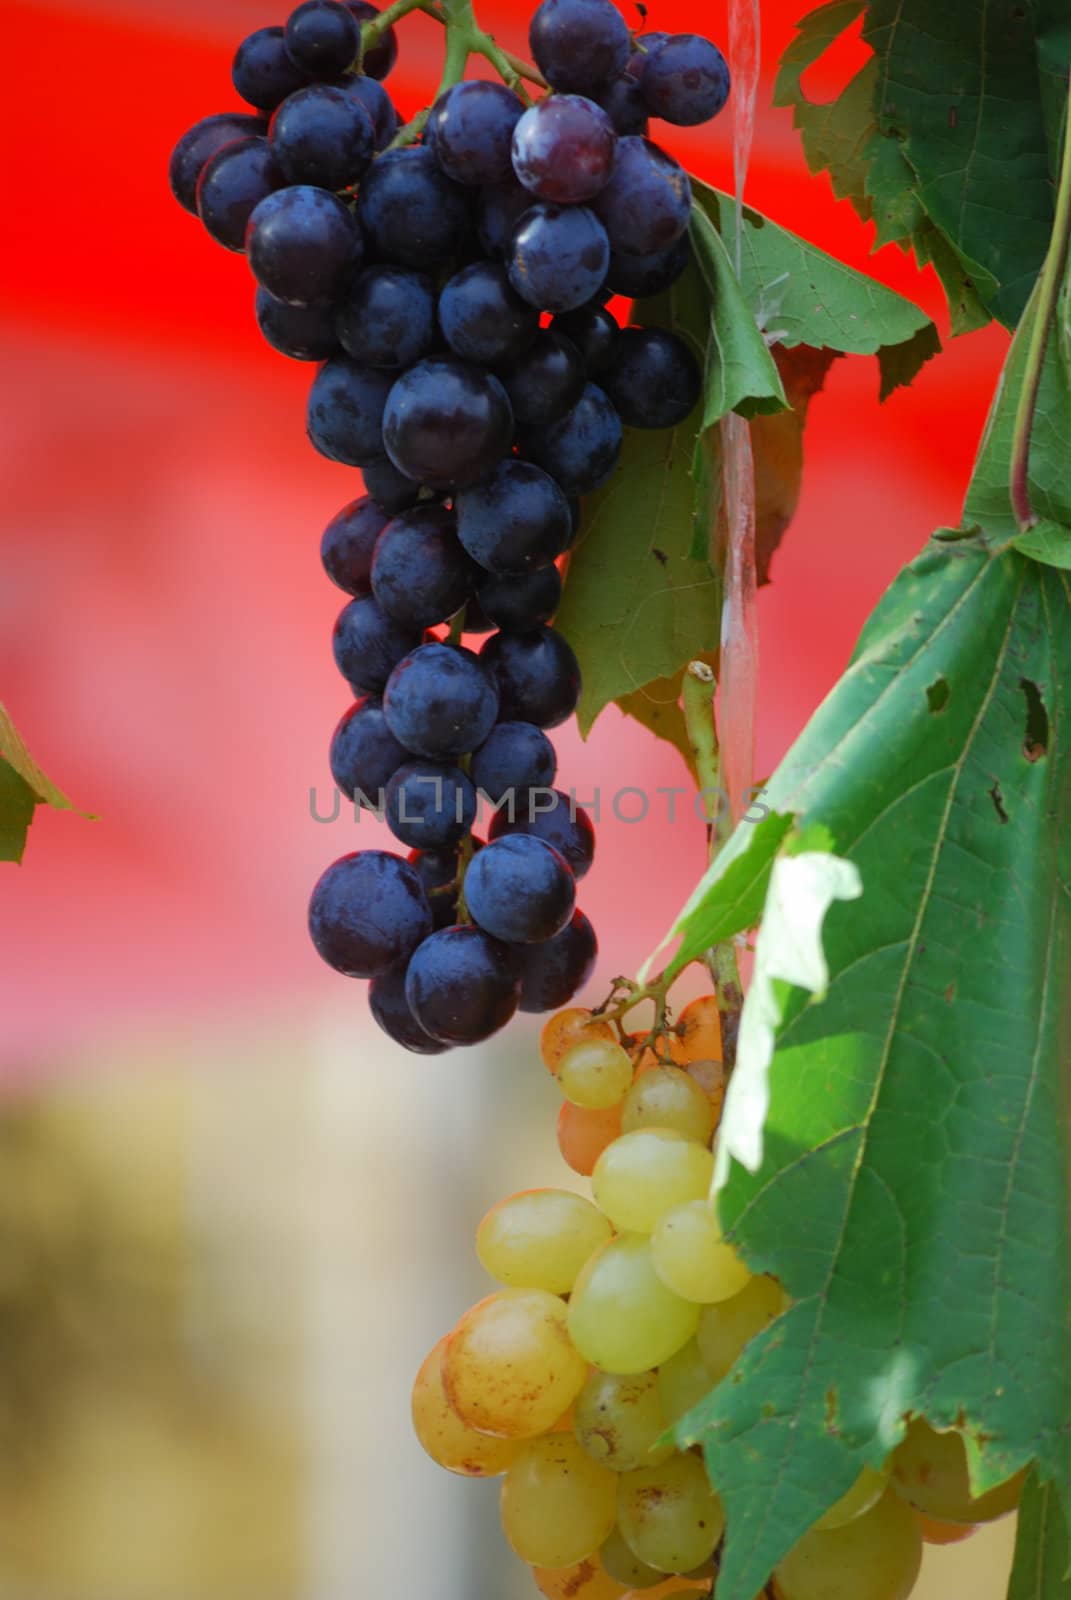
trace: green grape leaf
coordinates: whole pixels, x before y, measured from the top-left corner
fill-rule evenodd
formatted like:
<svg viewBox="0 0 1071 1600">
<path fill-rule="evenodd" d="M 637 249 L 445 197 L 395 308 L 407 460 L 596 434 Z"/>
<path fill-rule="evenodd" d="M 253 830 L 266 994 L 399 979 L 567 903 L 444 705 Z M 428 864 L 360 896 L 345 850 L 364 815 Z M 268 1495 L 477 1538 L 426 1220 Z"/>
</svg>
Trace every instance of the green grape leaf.
<svg viewBox="0 0 1071 1600">
<path fill-rule="evenodd" d="M 1071 593 L 1066 575 L 973 539 L 932 544 L 896 581 L 863 635 L 851 667 L 772 778 L 763 797 L 777 813 L 827 827 L 834 852 L 856 866 L 863 898 L 830 907 L 822 938 L 830 979 L 823 1004 L 790 987 L 769 1077 L 770 1101 L 758 1171 L 734 1163 L 719 1204 L 723 1220 L 752 1269 L 776 1273 L 796 1304 L 745 1352 L 728 1379 L 680 1423 L 680 1441 L 701 1440 L 712 1480 L 727 1503 L 729 1538 L 719 1578 L 719 1600 L 752 1600 L 779 1559 L 868 1463 L 877 1467 L 895 1445 L 909 1411 L 964 1429 L 975 1490 L 991 1488 L 1034 1459 L 1062 1484 L 1071 1483 L 1068 1186 L 1061 1073 L 1071 1045 L 1071 840 L 1064 820 L 1071 809 Z M 746 867 L 750 883 L 770 882 L 774 840 L 741 825 L 679 919 L 684 941 L 673 963 L 755 921 L 755 894 L 726 905 L 724 884 Z"/>
<path fill-rule="evenodd" d="M 657 737 L 671 744 L 679 751 L 693 780 L 697 779 L 694 751 L 689 738 L 681 701 L 685 664 L 670 678 L 658 678 L 631 694 L 619 696 L 616 703 L 625 714 L 638 721 Z M 718 664 L 716 652 L 709 651 L 689 659 L 701 659 L 715 671 Z"/>
<path fill-rule="evenodd" d="M 1071 528 L 1048 520 L 1042 520 L 1026 532 L 1017 536 L 1013 542 L 1015 549 L 1021 554 L 1043 563 L 1066 570 L 1071 569 Z"/>
<path fill-rule="evenodd" d="M 868 147 L 876 129 L 873 107 L 877 74 L 876 63 L 868 62 L 840 95 L 827 104 L 808 101 L 802 86 L 802 76 L 865 11 L 866 0 L 832 0 L 807 14 L 797 25 L 797 35 L 783 53 L 774 87 L 773 105 L 792 108 L 795 127 L 799 130 L 808 165 L 812 171 L 828 170 L 836 197 L 849 199 L 862 216 L 869 216 L 868 186 Z"/>
<path fill-rule="evenodd" d="M 720 233 L 699 205 L 693 206 L 691 237 L 694 254 L 708 287 L 711 300 L 711 325 L 704 390 L 703 430 L 708 429 L 732 410 L 748 417 L 787 410 L 788 404 L 777 367 L 739 283 Z"/>
<path fill-rule="evenodd" d="M 696 493 L 692 472 L 701 413 L 698 406 L 691 416 L 673 430 L 627 430 L 620 463 L 608 483 L 585 501 L 583 531 L 570 557 L 564 594 L 555 625 L 576 652 L 584 681 L 577 719 L 584 737 L 606 704 L 638 694 L 658 680 L 671 678 L 697 654 L 718 650 L 721 584 L 708 562 L 690 557 Z M 669 292 L 635 307 L 635 321 L 673 329 L 703 358 L 709 333 L 711 311 L 705 280 L 693 262 Z"/>
<path fill-rule="evenodd" d="M 1014 1562 L 1007 1600 L 1066 1600 L 1071 1594 L 1071 1544 L 1063 1509 L 1053 1484 L 1041 1486 L 1035 1473 L 1028 1475 L 1019 1509 Z"/>
<path fill-rule="evenodd" d="M 748 208 L 744 212 L 741 289 L 769 342 L 791 348 L 801 345 L 842 353 L 878 356 L 883 399 L 898 385 L 909 383 L 927 360 L 941 349 L 934 324 L 914 304 Z M 732 226 L 732 200 L 693 179 L 695 198 L 723 234 Z"/>
<path fill-rule="evenodd" d="M 37 799 L 33 791 L 19 772 L 7 761 L 0 756 L 0 861 L 21 862 L 25 848 L 28 829 L 32 821 Z"/>
</svg>

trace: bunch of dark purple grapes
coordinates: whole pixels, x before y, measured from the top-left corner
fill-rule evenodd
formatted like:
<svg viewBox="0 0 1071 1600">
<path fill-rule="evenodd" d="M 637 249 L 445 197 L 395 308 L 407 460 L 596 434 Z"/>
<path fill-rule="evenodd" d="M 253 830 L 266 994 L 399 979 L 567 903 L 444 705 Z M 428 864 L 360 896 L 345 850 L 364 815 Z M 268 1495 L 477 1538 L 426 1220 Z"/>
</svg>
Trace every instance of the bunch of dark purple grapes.
<svg viewBox="0 0 1071 1600">
<path fill-rule="evenodd" d="M 505 82 L 462 81 L 442 94 L 426 118 L 403 128 L 382 82 L 397 56 L 393 30 L 361 31 L 378 13 L 366 0 L 305 0 L 282 27 L 261 28 L 239 46 L 232 71 L 238 92 L 263 115 L 207 117 L 180 140 L 172 158 L 172 190 L 222 244 L 247 254 L 256 282 L 256 319 L 269 344 L 295 359 L 321 362 L 308 399 L 308 435 L 322 455 L 362 469 L 366 493 L 339 511 L 322 536 L 323 567 L 350 599 L 334 627 L 334 659 L 358 699 L 336 728 L 329 757 L 336 784 L 350 799 L 381 813 L 409 856 L 365 849 L 334 862 L 313 890 L 309 926 L 318 953 L 342 974 L 370 979 L 370 1009 L 386 1033 L 424 1054 L 488 1038 L 515 1013 L 560 1008 L 591 974 L 597 939 L 574 894 L 593 857 L 594 829 L 575 799 L 555 788 L 556 754 L 546 732 L 574 713 L 581 682 L 573 650 L 550 624 L 563 592 L 559 563 L 579 535 L 582 499 L 609 479 L 622 449 L 622 427 L 672 428 L 694 410 L 702 379 L 691 349 L 669 330 L 619 326 L 606 302 L 655 294 L 671 285 L 687 265 L 691 190 L 684 168 L 645 137 L 651 114 L 682 125 L 708 120 L 726 103 L 730 75 L 719 50 L 697 35 L 632 34 L 611 0 L 543 0 L 530 23 L 531 52 L 551 91 L 532 105 Z M 472 836 L 480 795 L 495 808 L 486 845 Z M 490 634 L 477 653 L 462 640 Z"/>
</svg>

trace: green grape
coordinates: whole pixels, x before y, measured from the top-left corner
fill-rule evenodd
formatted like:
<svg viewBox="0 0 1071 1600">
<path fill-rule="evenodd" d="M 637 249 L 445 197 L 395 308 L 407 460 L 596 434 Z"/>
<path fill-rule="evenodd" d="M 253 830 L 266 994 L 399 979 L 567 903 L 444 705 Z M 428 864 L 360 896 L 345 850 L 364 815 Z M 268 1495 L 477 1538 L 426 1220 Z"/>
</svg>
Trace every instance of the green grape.
<svg viewBox="0 0 1071 1600">
<path fill-rule="evenodd" d="M 1023 1474 L 1019 1474 L 976 1499 L 971 1493 L 965 1445 L 962 1436 L 956 1431 L 937 1432 L 921 1419 L 915 1419 L 909 1425 L 904 1439 L 891 1457 L 893 1488 L 917 1510 L 942 1522 L 977 1523 L 993 1520 L 1016 1508 L 1021 1494 Z"/>
<path fill-rule="evenodd" d="M 657 1381 L 659 1397 L 668 1424 L 673 1425 L 711 1391 L 713 1384 L 711 1375 L 704 1362 L 696 1340 L 692 1339 L 667 1361 L 659 1365 Z"/>
<path fill-rule="evenodd" d="M 921 1566 L 922 1540 L 917 1519 L 906 1504 L 891 1492 L 884 1494 L 870 1510 L 843 1526 L 829 1531 L 809 1531 L 794 1547 L 775 1570 L 775 1584 L 780 1600 L 908 1600 Z"/>
<path fill-rule="evenodd" d="M 505 1199 L 489 1211 L 480 1223 L 476 1237 L 476 1252 L 483 1266 L 492 1276 L 508 1286 L 541 1288 L 555 1294 L 568 1293 L 585 1261 L 612 1236 L 611 1226 L 590 1201 L 570 1191 L 546 1188 L 522 1192 Z"/>
<path fill-rule="evenodd" d="M 724 1378 L 750 1340 L 780 1315 L 784 1305 L 783 1293 L 776 1281 L 768 1277 L 754 1277 L 742 1291 L 730 1299 L 704 1308 L 699 1318 L 697 1336 L 700 1352 L 712 1378 L 718 1383 Z"/>
<path fill-rule="evenodd" d="M 553 1294 L 537 1289 L 505 1289 L 486 1298 L 465 1314 L 447 1340 L 442 1361 L 443 1386 L 450 1405 L 468 1427 L 507 1438 L 530 1438 L 551 1428 L 576 1398 L 587 1377 L 587 1363 L 570 1342 L 565 1304 Z"/>
<path fill-rule="evenodd" d="M 843 1526 L 869 1511 L 885 1493 L 889 1483 L 891 1466 L 887 1463 L 880 1472 L 865 1465 L 852 1487 L 813 1525 L 816 1531 L 829 1531 Z"/>
<path fill-rule="evenodd" d="M 594 1201 L 620 1232 L 651 1233 L 662 1213 L 686 1201 L 708 1196 L 713 1172 L 713 1155 L 705 1147 L 668 1128 L 649 1128 L 627 1133 L 606 1148 L 595 1167 L 592 1182 Z"/>
<path fill-rule="evenodd" d="M 667 1430 L 668 1424 L 659 1400 L 656 1375 L 652 1371 L 630 1377 L 598 1372 L 590 1376 L 577 1398 L 574 1409 L 575 1436 L 590 1457 L 615 1471 L 628 1471 L 667 1459 L 674 1447 L 670 1442 L 660 1446 L 656 1443 Z"/>
<path fill-rule="evenodd" d="M 603 1040 L 587 1040 L 571 1046 L 561 1058 L 558 1068 L 559 1085 L 565 1098 L 576 1105 L 589 1109 L 603 1110 L 620 1104 L 632 1082 L 633 1070 L 631 1058 L 619 1043 Z"/>
<path fill-rule="evenodd" d="M 441 1377 L 442 1355 L 447 1341 L 444 1337 L 431 1351 L 420 1368 L 412 1392 L 412 1421 L 418 1440 L 431 1459 L 449 1471 L 465 1476 L 488 1477 L 504 1473 L 522 1447 L 520 1441 L 504 1439 L 477 1432 L 463 1423 L 447 1401 Z"/>
<path fill-rule="evenodd" d="M 629 1090 L 623 1103 L 622 1132 L 631 1132 L 648 1127 L 661 1127 L 674 1129 L 690 1140 L 705 1144 L 709 1142 L 713 1129 L 713 1111 L 710 1100 L 698 1083 L 681 1068 L 661 1065 L 640 1073 Z"/>
<path fill-rule="evenodd" d="M 700 1309 L 669 1291 L 657 1276 L 650 1259 L 649 1240 L 638 1235 L 626 1235 L 611 1241 L 592 1257 L 579 1274 L 568 1307 L 568 1329 L 579 1355 L 604 1371 L 624 1375 L 642 1373 L 668 1359 L 695 1334 Z"/>
<path fill-rule="evenodd" d="M 516 1554 L 533 1565 L 551 1568 L 567 1567 L 594 1554 L 613 1528 L 616 1515 L 616 1475 L 592 1461 L 569 1434 L 552 1434 L 526 1443 L 511 1465 L 502 1484 L 500 1507 L 503 1529 Z"/>
<path fill-rule="evenodd" d="M 720 1302 L 731 1298 L 746 1287 L 752 1276 L 732 1247 L 724 1241 L 713 1203 L 707 1198 L 685 1202 L 664 1213 L 656 1224 L 652 1238 L 652 1259 L 656 1270 L 664 1283 L 684 1298 L 702 1303 Z"/>
<path fill-rule="evenodd" d="M 619 1527 L 615 1527 L 600 1550 L 600 1562 L 605 1572 L 613 1579 L 622 1584 L 629 1590 L 643 1590 L 665 1582 L 665 1574 L 658 1571 L 639 1559 L 628 1546 Z"/>
<path fill-rule="evenodd" d="M 635 1556 L 662 1573 L 687 1573 L 709 1560 L 724 1531 L 724 1515 L 719 1501 L 711 1487 L 701 1459 L 692 1453 L 676 1455 L 659 1466 L 648 1467 L 622 1476 L 619 1481 L 618 1520 L 622 1535 Z"/>
</svg>

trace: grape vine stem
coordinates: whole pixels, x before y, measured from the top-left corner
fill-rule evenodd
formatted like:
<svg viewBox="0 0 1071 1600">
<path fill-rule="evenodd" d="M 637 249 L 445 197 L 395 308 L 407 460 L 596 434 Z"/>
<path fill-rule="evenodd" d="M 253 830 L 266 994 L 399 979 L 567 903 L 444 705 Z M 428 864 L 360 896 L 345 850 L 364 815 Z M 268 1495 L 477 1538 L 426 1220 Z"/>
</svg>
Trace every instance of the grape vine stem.
<svg viewBox="0 0 1071 1600">
<path fill-rule="evenodd" d="M 1010 496 L 1013 511 L 1020 531 L 1026 532 L 1040 520 L 1031 500 L 1029 477 L 1030 448 L 1045 358 L 1068 258 L 1069 238 L 1071 234 L 1071 120 L 1065 119 L 1063 147 L 1053 227 L 1048 249 L 1038 282 L 1038 299 L 1028 345 L 1026 364 L 1015 417 L 1010 474 Z"/>
</svg>

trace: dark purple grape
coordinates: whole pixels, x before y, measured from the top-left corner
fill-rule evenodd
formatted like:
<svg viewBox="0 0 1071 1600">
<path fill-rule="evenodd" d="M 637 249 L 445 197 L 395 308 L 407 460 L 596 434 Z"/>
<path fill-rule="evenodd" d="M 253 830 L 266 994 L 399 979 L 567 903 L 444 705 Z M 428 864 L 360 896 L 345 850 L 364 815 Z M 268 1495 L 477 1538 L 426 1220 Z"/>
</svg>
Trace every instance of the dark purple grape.
<svg viewBox="0 0 1071 1600">
<path fill-rule="evenodd" d="M 601 306 L 586 306 L 556 317 L 551 325 L 553 329 L 566 337 L 578 349 L 588 374 L 596 375 L 609 363 L 620 328 L 616 320 L 606 308 Z"/>
<path fill-rule="evenodd" d="M 463 632 L 464 636 L 477 635 L 483 635 L 493 631 L 494 624 L 486 617 L 475 593 L 466 604 L 463 621 Z"/>
<path fill-rule="evenodd" d="M 494 937 L 511 944 L 538 943 L 555 936 L 570 922 L 575 908 L 575 878 L 564 858 L 544 841 L 528 834 L 509 835 L 489 844 L 469 865 L 464 884 L 467 907 L 474 922 Z"/>
<path fill-rule="evenodd" d="M 474 786 L 497 807 L 512 793 L 515 799 L 531 788 L 548 788 L 553 784 L 557 769 L 557 759 L 553 744 L 545 733 L 533 724 L 520 721 L 505 721 L 495 725 L 484 743 L 471 757 L 471 776 Z"/>
<path fill-rule="evenodd" d="M 232 81 L 239 96 L 262 111 L 273 111 L 284 99 L 309 82 L 309 75 L 296 64 L 286 48 L 284 30 L 280 25 L 258 28 L 239 44 L 232 66 Z"/>
<path fill-rule="evenodd" d="M 602 380 L 609 396 L 624 422 L 633 427 L 653 429 L 674 427 L 692 412 L 702 394 L 703 380 L 699 363 L 689 346 L 676 334 L 660 328 L 628 328 L 619 333 L 612 358 Z"/>
<path fill-rule="evenodd" d="M 472 925 L 446 928 L 425 939 L 410 961 L 406 979 L 406 998 L 416 1021 L 433 1037 L 453 1046 L 479 1043 L 506 1025 L 517 1009 L 520 989 L 507 947 Z"/>
<path fill-rule="evenodd" d="M 497 684 L 501 719 L 530 722 L 541 728 L 555 727 L 565 722 L 576 709 L 581 685 L 579 665 L 571 648 L 562 635 L 545 626 L 526 633 L 499 633 L 492 635 L 481 650 L 480 659 Z"/>
<path fill-rule="evenodd" d="M 577 405 L 561 419 L 544 427 L 525 428 L 522 437 L 522 453 L 556 480 L 566 495 L 576 497 L 593 492 L 610 476 L 620 456 L 623 435 L 620 417 L 603 390 L 588 382 Z"/>
<path fill-rule="evenodd" d="M 637 80 L 641 78 L 652 53 L 662 43 L 671 37 L 670 33 L 655 31 L 635 35 L 633 42 L 633 48 L 625 72 Z"/>
<path fill-rule="evenodd" d="M 334 87 L 339 88 L 363 106 L 372 121 L 377 151 L 386 148 L 398 130 L 399 120 L 396 109 L 388 93 L 374 77 L 361 74 L 335 80 Z"/>
<path fill-rule="evenodd" d="M 520 98 L 504 84 L 481 80 L 458 83 L 437 101 L 426 128 L 425 137 L 443 171 L 455 181 L 469 185 L 486 185 L 500 183 L 511 175 L 511 141 L 514 129 L 524 109 Z"/>
<path fill-rule="evenodd" d="M 509 259 L 509 279 L 519 294 L 535 307 L 552 312 L 571 310 L 591 299 L 603 285 L 609 263 L 609 242 L 604 228 L 592 211 L 582 206 L 563 207 L 539 202 L 522 215 L 514 231 Z"/>
<path fill-rule="evenodd" d="M 357 21 L 349 9 L 337 0 L 306 0 L 290 14 L 285 27 L 286 48 L 296 64 L 310 76 L 326 80 L 346 71 L 355 60 L 359 50 L 360 34 Z"/>
<path fill-rule="evenodd" d="M 332 643 L 336 665 L 357 696 L 383 693 L 396 665 L 418 646 L 422 637 L 421 630 L 406 627 L 387 617 L 372 596 L 352 599 L 343 609 L 336 621 Z"/>
<path fill-rule="evenodd" d="M 379 812 L 384 804 L 386 786 L 397 769 L 409 759 L 409 755 L 392 735 L 386 723 L 379 700 L 368 695 L 358 700 L 342 717 L 333 734 L 329 751 L 329 763 L 334 783 L 347 798 L 364 808 Z"/>
<path fill-rule="evenodd" d="M 489 256 L 505 256 L 510 248 L 514 230 L 519 219 L 532 205 L 532 194 L 513 176 L 511 167 L 510 177 L 500 183 L 484 188 L 481 192 L 478 205 L 478 231 L 480 242 Z"/>
<path fill-rule="evenodd" d="M 534 60 L 552 87 L 559 91 L 587 93 L 606 86 L 624 71 L 629 59 L 631 47 L 629 31 L 624 19 L 610 0 L 543 0 L 533 15 L 529 30 L 529 43 Z"/>
<path fill-rule="evenodd" d="M 586 874 L 593 862 L 595 846 L 595 831 L 589 815 L 570 795 L 558 790 L 549 792 L 533 790 L 513 807 L 511 816 L 509 806 L 498 810 L 492 819 L 489 831 L 490 838 L 495 839 L 514 833 L 532 834 L 550 844 L 564 857 L 578 881 Z"/>
<path fill-rule="evenodd" d="M 516 363 L 499 374 L 510 401 L 516 423 L 546 424 L 563 416 L 579 399 L 584 387 L 585 373 L 583 360 L 571 341 L 554 328 L 540 330 L 532 344 Z"/>
<path fill-rule="evenodd" d="M 361 264 L 363 245 L 351 212 L 340 199 L 325 189 L 304 185 L 282 188 L 262 199 L 249 218 L 245 242 L 251 268 L 260 285 L 276 298 L 292 305 L 331 305 L 341 293 L 351 273 Z"/>
<path fill-rule="evenodd" d="M 441 850 L 457 844 L 470 832 L 477 810 L 476 792 L 470 779 L 461 769 L 451 763 L 409 758 L 393 773 L 386 787 L 385 818 L 392 833 L 405 844 L 421 850 Z"/>
<path fill-rule="evenodd" d="M 371 593 L 371 571 L 372 557 L 377 539 L 389 521 L 388 514 L 369 494 L 348 503 L 326 526 L 321 539 L 321 560 L 327 576 L 338 587 L 352 596 L 362 596 Z"/>
<path fill-rule="evenodd" d="M 383 438 L 388 456 L 399 469 L 413 479 L 434 489 L 471 484 L 490 470 L 510 449 L 514 421 L 505 390 L 494 376 L 451 357 L 432 357 L 417 364 L 399 378 L 390 392 L 383 418 Z"/>
<path fill-rule="evenodd" d="M 525 632 L 549 622 L 559 609 L 562 593 L 562 579 L 556 566 L 549 565 L 522 576 L 488 576 L 478 588 L 476 596 L 485 614 L 493 625 L 505 631 Z"/>
<path fill-rule="evenodd" d="M 695 34 L 678 34 L 661 41 L 650 51 L 640 79 L 642 93 L 653 115 L 676 125 L 690 126 L 708 122 L 723 109 L 730 93 L 730 71 L 722 52 L 710 40 Z"/>
<path fill-rule="evenodd" d="M 202 168 L 196 190 L 197 211 L 209 234 L 227 249 L 240 253 L 244 250 L 247 225 L 254 210 L 263 199 L 281 186 L 285 180 L 275 162 L 267 138 L 253 136 L 240 139 L 225 145 L 209 158 Z"/>
<path fill-rule="evenodd" d="M 348 354 L 368 366 L 392 370 L 408 367 L 430 351 L 436 339 L 436 300 L 431 278 L 408 268 L 389 266 L 370 266 L 353 281 L 337 313 L 337 335 Z"/>
<path fill-rule="evenodd" d="M 477 656 L 463 648 L 432 641 L 413 650 L 394 668 L 384 694 L 384 710 L 395 737 L 412 753 L 434 759 L 454 759 L 477 748 L 486 739 L 498 716 L 499 698 L 496 684 Z"/>
<path fill-rule="evenodd" d="M 619 140 L 617 159 L 612 177 L 593 202 L 593 209 L 605 227 L 612 250 L 635 255 L 645 255 L 668 248 L 687 231 L 691 207 L 691 187 L 687 174 L 677 161 L 648 140 L 633 136 Z"/>
<path fill-rule="evenodd" d="M 397 59 L 398 48 L 396 35 L 392 27 L 387 29 L 377 44 L 365 50 L 361 61 L 361 70 L 364 75 L 375 80 L 382 80 L 388 76 Z M 345 0 L 345 5 L 360 25 L 377 18 L 380 9 L 368 0 Z"/>
<path fill-rule="evenodd" d="M 570 520 L 567 499 L 556 482 L 543 470 L 527 462 L 508 457 L 479 482 L 462 490 L 456 498 L 458 538 L 471 557 L 486 571 L 502 575 L 520 575 L 552 563 L 565 548 L 569 538 Z"/>
<path fill-rule="evenodd" d="M 193 214 L 197 214 L 196 190 L 199 177 L 207 161 L 226 145 L 243 138 L 262 135 L 266 132 L 266 124 L 263 118 L 240 113 L 225 113 L 206 117 L 185 132 L 173 148 L 169 163 L 169 182 L 173 196 L 182 207 Z"/>
<path fill-rule="evenodd" d="M 394 515 L 416 504 L 420 494 L 420 485 L 401 472 L 389 460 L 385 459 L 367 464 L 362 470 L 365 486 L 369 494 L 389 514 Z"/>
<path fill-rule="evenodd" d="M 289 96 L 273 114 L 268 136 L 276 161 L 290 184 L 313 184 L 335 191 L 356 184 L 368 167 L 375 152 L 375 129 L 366 108 L 342 89 L 316 83 Z"/>
<path fill-rule="evenodd" d="M 438 308 L 439 321 L 443 334 L 452 350 L 463 359 L 494 367 L 515 361 L 532 344 L 539 327 L 539 313 L 512 289 L 505 267 L 496 262 L 479 261 L 462 269 L 447 282 L 441 292 Z"/>
<path fill-rule="evenodd" d="M 514 170 L 521 183 L 541 199 L 566 204 L 591 200 L 605 185 L 613 169 L 617 140 L 615 129 L 607 113 L 593 101 L 578 95 L 550 95 L 527 110 L 518 122 L 513 134 L 512 157 Z"/>
<path fill-rule="evenodd" d="M 372 591 L 383 610 L 398 621 L 425 629 L 445 621 L 466 604 L 479 572 L 457 539 L 455 512 L 431 501 L 399 514 L 386 525 L 377 543 L 371 567 Z"/>
<path fill-rule="evenodd" d="M 629 255 L 622 252 L 612 252 L 607 280 L 608 287 L 615 293 L 634 299 L 645 298 L 662 292 L 670 287 L 683 273 L 691 257 L 690 238 L 686 231 L 676 242 L 665 249 L 646 255 Z"/>
<path fill-rule="evenodd" d="M 618 136 L 646 136 L 648 129 L 648 107 L 637 79 L 628 70 L 598 95 L 598 102 L 607 114 Z"/>
<path fill-rule="evenodd" d="M 442 850 L 411 850 L 408 859 L 420 877 L 428 897 L 436 930 L 455 925 L 456 919 L 460 865 L 458 847 Z M 473 838 L 470 845 L 473 853 L 480 851 L 485 846 L 479 839 Z"/>
<path fill-rule="evenodd" d="M 369 1009 L 375 1022 L 387 1036 L 412 1053 L 423 1055 L 443 1054 L 448 1047 L 428 1035 L 412 1014 L 405 996 L 406 970 L 399 965 L 373 979 L 369 985 L 368 994 Z"/>
<path fill-rule="evenodd" d="M 404 961 L 431 933 L 431 912 L 420 878 L 407 861 L 387 852 L 370 850 L 344 856 L 326 870 L 313 889 L 309 910 L 309 928 L 314 945 L 324 961 L 347 976 L 367 978 L 379 976 L 400 961 Z"/>
<path fill-rule="evenodd" d="M 514 966 L 521 979 L 520 1011 L 529 1013 L 557 1010 L 566 1005 L 592 976 L 598 951 L 597 940 L 590 920 L 578 909 L 568 925 L 552 939 L 539 944 L 526 946 L 514 953 Z"/>
<path fill-rule="evenodd" d="M 333 309 L 329 306 L 292 305 L 277 299 L 262 287 L 257 286 L 255 300 L 255 313 L 258 326 L 267 343 L 282 354 L 296 360 L 321 361 L 333 355 L 338 348 Z"/>
<path fill-rule="evenodd" d="M 425 271 L 431 271 L 459 253 L 471 227 L 467 192 L 441 172 L 431 150 L 420 146 L 386 151 L 368 171 L 358 197 L 357 216 L 378 258 Z"/>
<path fill-rule="evenodd" d="M 384 408 L 391 390 L 394 375 L 360 365 L 343 354 L 328 361 L 316 376 L 309 394 L 307 410 L 307 433 L 315 448 L 330 459 L 354 466 L 364 466 L 377 460 L 383 453 L 383 430 Z"/>
</svg>

